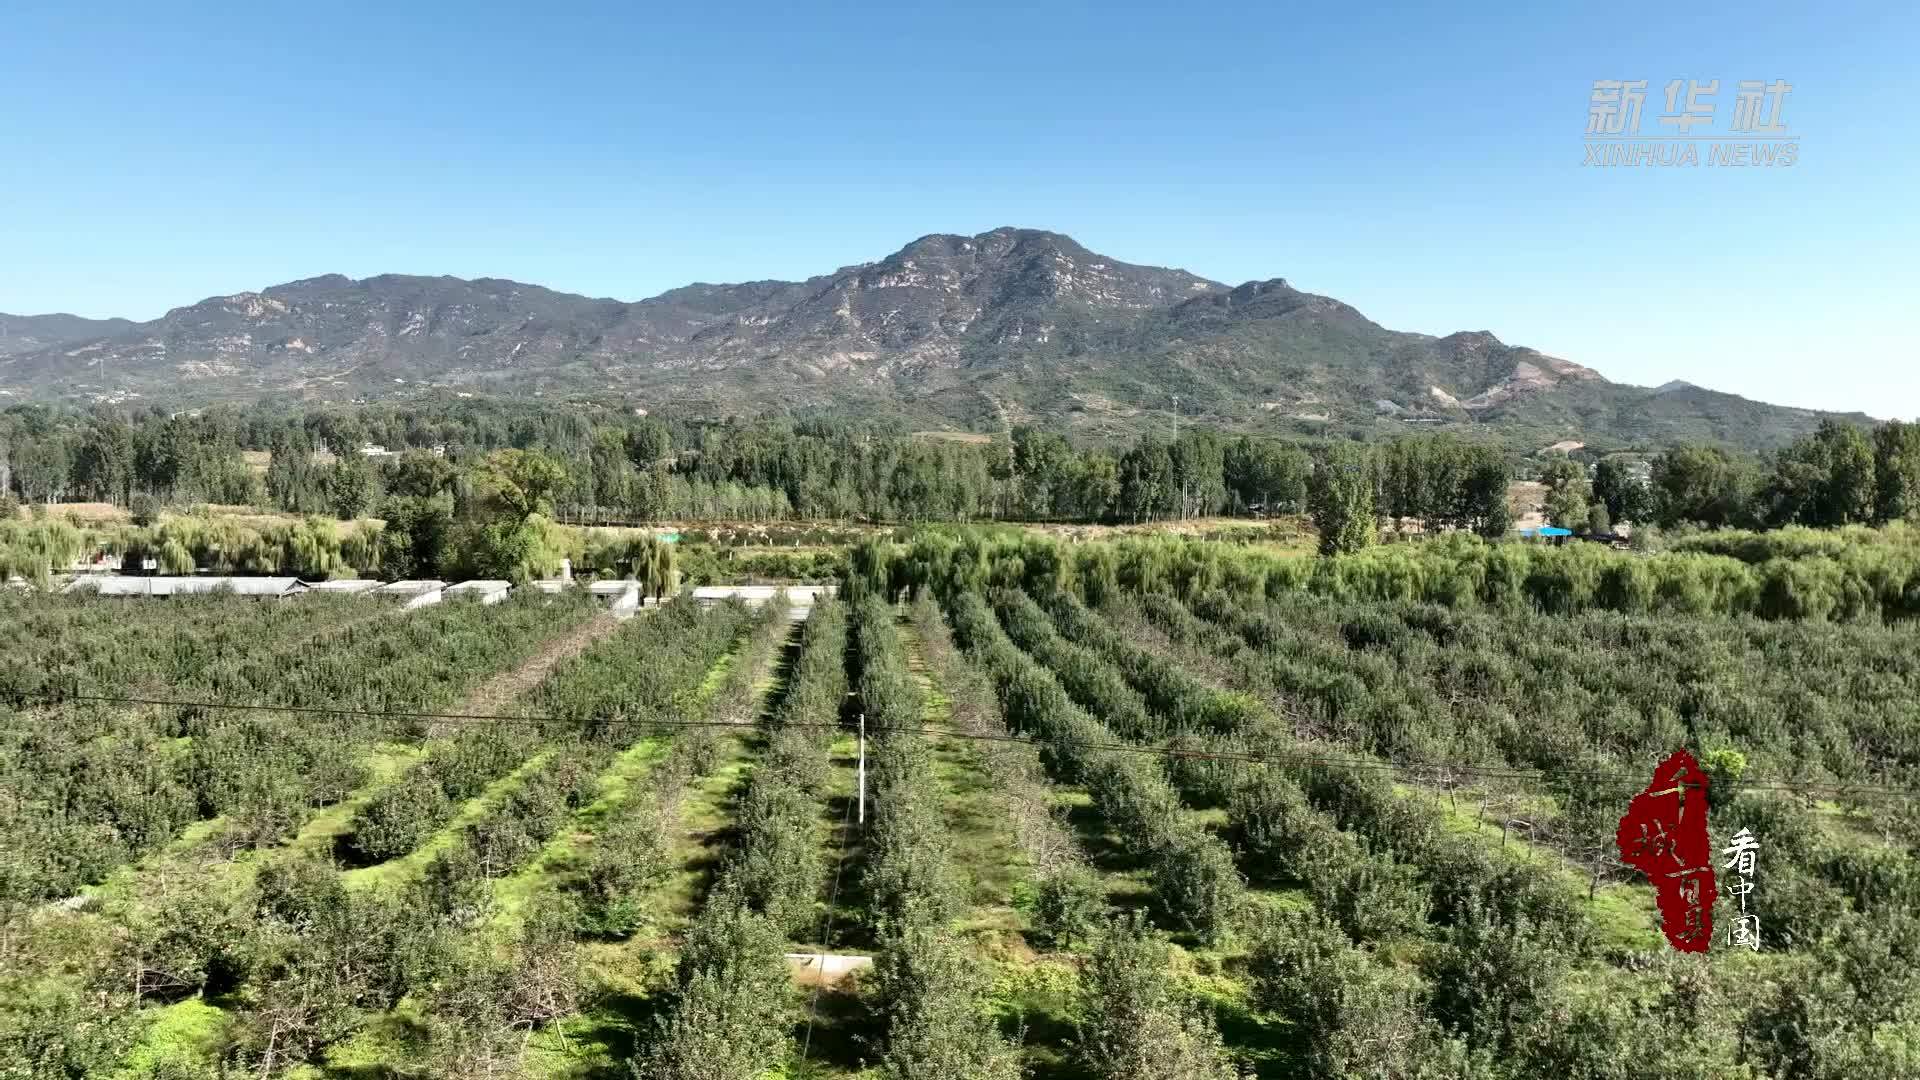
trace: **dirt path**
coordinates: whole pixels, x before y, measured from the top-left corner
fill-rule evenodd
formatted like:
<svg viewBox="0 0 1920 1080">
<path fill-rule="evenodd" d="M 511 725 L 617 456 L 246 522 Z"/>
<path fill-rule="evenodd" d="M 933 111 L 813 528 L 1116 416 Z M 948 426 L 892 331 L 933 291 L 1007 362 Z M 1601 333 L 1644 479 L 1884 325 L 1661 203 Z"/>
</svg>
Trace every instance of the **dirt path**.
<svg viewBox="0 0 1920 1080">
<path fill-rule="evenodd" d="M 618 629 L 622 623 L 603 611 L 570 630 L 546 642 L 534 656 L 516 667 L 490 677 L 461 700 L 451 712 L 481 715 L 505 712 L 546 678 L 553 669 Z"/>
</svg>

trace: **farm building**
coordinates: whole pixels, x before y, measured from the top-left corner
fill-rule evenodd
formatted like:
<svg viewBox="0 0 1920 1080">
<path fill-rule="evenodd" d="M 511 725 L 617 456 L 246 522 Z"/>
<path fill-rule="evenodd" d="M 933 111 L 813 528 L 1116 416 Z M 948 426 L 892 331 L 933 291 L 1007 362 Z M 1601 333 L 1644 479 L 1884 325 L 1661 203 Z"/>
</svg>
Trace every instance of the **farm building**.
<svg viewBox="0 0 1920 1080">
<path fill-rule="evenodd" d="M 449 597 L 468 597 L 477 598 L 482 604 L 496 604 L 506 599 L 512 587 L 510 582 L 503 580 L 471 580 L 452 585 L 445 590 L 445 595 Z"/>
<path fill-rule="evenodd" d="M 373 591 L 378 596 L 410 598 L 430 593 L 443 592 L 449 586 L 445 581 L 419 579 L 397 581 L 382 585 Z"/>
<path fill-rule="evenodd" d="M 370 591 L 366 595 L 403 601 L 405 608 L 411 609 L 439 603 L 447 587 L 447 582 L 435 580 L 405 580 L 391 583 Z"/>
<path fill-rule="evenodd" d="M 367 593 L 380 588 L 382 583 L 373 579 L 340 579 L 314 583 L 308 586 L 310 591 L 342 595 L 357 595 Z"/>
<path fill-rule="evenodd" d="M 279 599 L 295 596 L 307 590 L 307 586 L 294 577 L 162 576 L 127 577 L 100 575 L 79 578 L 61 590 L 69 595 L 92 591 L 101 597 L 130 598 L 206 594 L 225 591 L 238 595 L 264 599 Z"/>
<path fill-rule="evenodd" d="M 693 598 L 705 607 L 730 598 L 737 598 L 751 606 L 758 606 L 767 602 L 784 590 L 791 608 L 791 616 L 796 621 L 804 620 L 811 612 L 813 604 L 821 597 L 831 598 L 836 590 L 836 586 L 797 585 L 793 586 L 712 586 L 696 587 L 693 591 Z"/>
<path fill-rule="evenodd" d="M 543 593 L 550 595 L 556 595 L 574 583 L 570 558 L 562 558 L 559 578 L 541 579 L 532 583 L 534 587 Z"/>
<path fill-rule="evenodd" d="M 594 581 L 587 586 L 589 593 L 597 599 L 608 604 L 611 611 L 617 618 L 626 618 L 636 613 L 643 603 L 638 583 L 633 580 Z"/>
<path fill-rule="evenodd" d="M 694 598 L 708 605 L 729 598 L 737 598 L 750 605 L 756 606 L 766 602 L 782 591 L 786 593 L 790 603 L 798 605 L 810 605 L 823 596 L 832 597 L 837 587 L 829 585 L 766 585 L 762 586 L 708 586 L 696 587 L 693 591 Z"/>
</svg>

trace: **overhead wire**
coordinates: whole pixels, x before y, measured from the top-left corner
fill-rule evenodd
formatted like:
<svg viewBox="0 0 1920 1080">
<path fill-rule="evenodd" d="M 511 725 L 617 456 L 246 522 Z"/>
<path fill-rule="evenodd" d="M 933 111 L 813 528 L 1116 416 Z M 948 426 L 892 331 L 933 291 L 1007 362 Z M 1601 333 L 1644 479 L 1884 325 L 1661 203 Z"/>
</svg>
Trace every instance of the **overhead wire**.
<svg viewBox="0 0 1920 1080">
<path fill-rule="evenodd" d="M 1316 753 L 1294 749 L 1277 751 L 1204 749 L 1188 746 L 1118 741 L 1052 740 L 1021 734 L 998 735 L 927 726 L 878 726 L 869 731 L 1096 752 L 1130 753 L 1290 768 L 1377 771 L 1442 780 L 1456 777 L 1538 784 L 1559 783 L 1643 785 L 1645 775 L 1574 770 L 1533 770 L 1458 761 L 1399 761 Z M 462 724 L 523 725 L 544 728 L 576 726 L 592 729 L 627 728 L 658 730 L 738 726 L 728 722 L 596 714 L 577 716 L 443 712 L 237 702 L 58 691 L 15 695 L 16 702 L 37 701 L 42 704 L 68 702 L 210 711 L 243 711 L 290 716 L 307 715 Z M 1920 799 L 1920 790 L 1881 782 L 1804 781 L 1781 777 L 1742 777 L 1740 788 L 1900 799 Z M 837 724 L 794 722 L 800 728 L 838 728 Z"/>
</svg>

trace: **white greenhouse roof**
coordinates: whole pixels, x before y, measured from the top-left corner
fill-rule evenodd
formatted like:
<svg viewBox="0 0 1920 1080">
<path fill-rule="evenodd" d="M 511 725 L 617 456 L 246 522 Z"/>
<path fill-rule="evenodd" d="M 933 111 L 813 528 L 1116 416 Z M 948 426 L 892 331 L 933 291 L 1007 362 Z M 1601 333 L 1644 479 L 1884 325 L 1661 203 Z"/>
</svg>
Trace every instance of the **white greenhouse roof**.
<svg viewBox="0 0 1920 1080">
<path fill-rule="evenodd" d="M 413 597 L 429 593 L 443 591 L 446 587 L 446 582 L 435 580 L 402 580 L 385 585 L 374 591 L 375 595 Z"/>
<path fill-rule="evenodd" d="M 114 597 L 164 596 L 198 594 L 227 590 L 239 595 L 262 597 L 288 596 L 304 590 L 306 586 L 295 577 L 189 577 L 167 576 L 139 577 L 97 575 L 79 578 L 63 590 L 69 594 L 96 590 L 98 595 Z"/>
<path fill-rule="evenodd" d="M 696 600 L 708 602 L 736 598 L 748 603 L 760 603 L 770 600 L 782 591 L 787 593 L 789 601 L 796 605 L 811 605 L 821 596 L 831 597 L 835 591 L 835 586 L 804 585 L 713 586 L 696 587 L 692 593 Z"/>
<path fill-rule="evenodd" d="M 475 592 L 486 593 L 505 592 L 511 589 L 511 583 L 505 580 L 489 579 L 480 579 L 461 582 L 448 587 L 446 591 L 450 593 L 458 593 Z"/>
<path fill-rule="evenodd" d="M 341 579 L 318 582 L 307 586 L 312 591 L 344 594 L 359 594 L 380 588 L 382 583 L 374 579 Z"/>
</svg>

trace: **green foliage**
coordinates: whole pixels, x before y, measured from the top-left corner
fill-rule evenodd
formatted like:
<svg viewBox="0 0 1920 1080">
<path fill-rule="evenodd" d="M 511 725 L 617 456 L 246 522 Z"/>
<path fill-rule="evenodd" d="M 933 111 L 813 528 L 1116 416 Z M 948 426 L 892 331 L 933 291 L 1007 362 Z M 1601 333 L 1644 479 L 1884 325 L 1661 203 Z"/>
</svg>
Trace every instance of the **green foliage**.
<svg viewBox="0 0 1920 1080">
<path fill-rule="evenodd" d="M 1685 444 L 1672 449 L 1654 459 L 1651 476 L 1656 520 L 1664 527 L 1687 521 L 1713 527 L 1740 526 L 1753 520 L 1752 502 L 1760 481 L 1756 470 L 1748 463 L 1719 448 Z"/>
<path fill-rule="evenodd" d="M 870 750 L 872 821 L 867 832 L 861 882 L 876 926 L 895 933 L 912 924 L 942 924 L 958 912 L 959 896 L 946 821 L 933 796 L 940 786 L 933 772 L 932 753 L 924 738 L 912 732 L 922 724 L 923 697 L 907 668 L 904 644 L 894 624 L 894 608 L 871 596 L 854 610 L 855 650 L 859 660 L 857 686 L 869 728 L 877 733 Z"/>
<path fill-rule="evenodd" d="M 1583 525 L 1584 531 L 1592 535 L 1604 535 L 1612 532 L 1612 518 L 1604 502 L 1595 502 L 1588 509 Z"/>
<path fill-rule="evenodd" d="M 884 940 L 873 973 L 873 988 L 886 1034 L 886 1050 L 881 1062 L 881 1075 L 889 1080 L 1019 1080 L 1025 1074 L 1018 1055 L 1000 1033 L 987 1010 L 984 975 L 963 940 L 947 930 L 912 923 Z"/>
<path fill-rule="evenodd" d="M 379 537 L 380 565 L 399 580 L 438 579 L 455 535 L 454 505 L 450 496 L 441 494 L 432 496 L 390 495 L 381 509 L 386 524 Z"/>
<path fill-rule="evenodd" d="M 679 566 L 679 545 L 662 540 L 652 535 L 638 535 L 630 533 L 615 533 L 591 538 L 587 558 L 590 565 L 619 572 L 628 580 L 639 582 L 642 599 L 651 597 L 657 600 L 678 591 L 681 573 Z"/>
<path fill-rule="evenodd" d="M 1549 493 L 1545 508 L 1545 513 L 1549 523 L 1556 527 L 1580 530 L 1586 529 L 1589 515 L 1588 495 L 1584 483 L 1557 489 Z"/>
<path fill-rule="evenodd" d="M 453 546 L 458 553 L 449 568 L 456 577 L 507 580 L 518 584 L 558 574 L 560 558 L 549 544 L 545 535 L 547 523 L 538 518 L 523 522 L 507 521 L 462 526 L 456 531 Z"/>
<path fill-rule="evenodd" d="M 1415 982 L 1379 963 L 1371 954 L 1348 943 L 1338 927 L 1315 913 L 1292 913 L 1267 917 L 1256 932 L 1248 962 L 1256 1006 L 1287 1022 L 1305 1044 L 1306 1076 L 1330 1080 L 1363 1074 L 1414 1078 L 1459 1076 L 1464 1055 L 1423 1012 L 1420 990 Z"/>
<path fill-rule="evenodd" d="M 1709 783 L 1707 795 L 1710 806 L 1720 806 L 1731 802 L 1738 791 L 1738 784 L 1747 767 L 1747 760 L 1744 754 L 1728 747 L 1707 752 L 1700 760 L 1708 776 Z"/>
<path fill-rule="evenodd" d="M 119 1067 L 140 1036 L 143 1017 L 128 1014 L 118 1001 L 106 995 L 65 993 L 21 1001 L 0 1010 L 0 1062 L 7 1070 L 7 1075 L 25 1080 L 61 1080 L 106 1075 Z"/>
<path fill-rule="evenodd" d="M 1044 611 L 1029 598 L 1009 592 L 999 595 L 1000 624 L 976 595 L 953 593 L 951 604 L 957 640 L 993 675 L 1008 722 L 1044 742 L 1043 760 L 1063 781 L 1084 784 L 1124 846 L 1147 862 L 1156 893 L 1169 917 L 1211 941 L 1226 935 L 1239 909 L 1242 885 L 1229 854 L 1216 836 L 1184 826 L 1179 818 L 1180 796 L 1153 764 L 1139 755 L 1104 753 L 1090 748 L 1112 743 L 1117 732 L 1128 738 L 1157 737 L 1164 721 L 1149 718 L 1144 701 L 1110 660 L 1061 638 Z M 1111 728 L 1094 720 L 1088 710 L 1107 717 Z"/>
<path fill-rule="evenodd" d="M 234 1069 L 269 1074 L 318 1057 L 324 1047 L 351 1032 L 368 1013 L 392 1008 L 414 987 L 428 985 L 440 972 L 444 962 L 447 928 L 421 893 L 411 889 L 392 894 L 377 890 L 349 891 L 338 886 L 337 868 L 291 855 L 260 883 L 256 921 L 248 938 L 254 996 L 231 1030 L 226 1063 Z"/>
<path fill-rule="evenodd" d="M 1819 960 L 1804 962 L 1772 986 L 1769 996 L 1747 1015 L 1745 1037 L 1754 1059 L 1769 1075 L 1814 1080 L 1866 1077 L 1872 1080 L 1908 1075 L 1920 1060 L 1910 1008 L 1915 996 L 1914 959 L 1920 946 L 1920 927 L 1907 912 L 1886 911 L 1844 918 L 1832 952 Z"/>
<path fill-rule="evenodd" d="M 698 687 L 750 619 L 742 608 L 728 603 L 707 611 L 689 603 L 658 612 L 562 666 L 542 687 L 541 694 L 555 712 L 580 719 L 593 741 L 554 761 L 547 791 L 566 795 L 569 810 L 589 805 L 584 782 L 593 769 L 583 764 L 574 766 L 569 784 L 567 760 L 596 763 L 604 753 L 631 745 L 647 729 L 622 721 L 681 717 L 685 710 L 703 706 L 707 717 L 737 721 L 741 702 L 752 700 L 754 684 L 768 668 L 786 627 L 784 603 L 768 603 L 752 621 L 752 631 L 730 667 L 725 681 L 703 703 Z M 664 759 L 653 767 L 646 792 L 632 791 L 608 808 L 589 849 L 577 894 L 579 926 L 588 933 L 621 938 L 645 920 L 650 891 L 667 879 L 675 868 L 671 858 L 678 801 L 687 784 L 712 766 L 716 731 L 696 727 L 678 732 Z"/>
<path fill-rule="evenodd" d="M 135 525 L 141 527 L 149 527 L 157 522 L 161 509 L 158 500 L 149 494 L 143 493 L 132 497 L 128 505 L 130 518 Z"/>
<path fill-rule="evenodd" d="M 379 500 L 378 478 L 363 456 L 356 453 L 344 457 L 331 468 L 327 478 L 327 507 L 334 517 L 343 520 L 354 520 L 369 514 Z"/>
<path fill-rule="evenodd" d="M 588 933 L 616 937 L 624 936 L 639 926 L 644 916 L 648 891 L 665 880 L 671 871 L 672 823 L 664 819 L 656 802 L 644 799 L 630 799 L 606 825 L 596 831 L 580 887 L 582 926 Z"/>
<path fill-rule="evenodd" d="M 635 1080 L 757 1080 L 782 1059 L 788 1046 L 787 1025 L 793 1013 L 783 950 L 783 937 L 773 924 L 751 910 L 739 895 L 720 890 L 711 896 L 683 945 L 673 999 L 632 1064 Z"/>
<path fill-rule="evenodd" d="M 1427 532 L 1462 528 L 1490 538 L 1503 535 L 1511 525 L 1507 500 L 1508 469 L 1503 454 L 1490 444 L 1472 442 L 1449 436 L 1417 436 L 1393 440 L 1376 449 L 1379 511 L 1398 529 L 1408 522 L 1417 522 Z"/>
<path fill-rule="evenodd" d="M 313 580 L 378 570 L 379 526 L 359 521 L 347 532 L 330 519 L 311 518 L 295 522 L 255 522 L 241 519 L 175 516 L 148 527 L 121 528 L 106 535 L 102 547 L 122 557 L 125 565 L 137 567 L 144 558 L 156 558 L 163 573 L 191 574 L 200 568 L 216 574 L 286 574 Z"/>
<path fill-rule="evenodd" d="M 1647 483 L 1636 477 L 1626 460 L 1616 456 L 1609 456 L 1601 459 L 1596 465 L 1592 483 L 1593 497 L 1605 507 L 1611 522 L 1629 522 L 1640 524 L 1648 521 L 1654 509 L 1652 491 Z"/>
<path fill-rule="evenodd" d="M 1114 921 L 1101 936 L 1083 972 L 1081 1022 L 1077 1052 L 1090 1075 L 1108 1080 L 1232 1080 L 1236 1075 L 1214 1023 L 1177 988 L 1168 969 L 1167 947 L 1139 922 Z"/>
<path fill-rule="evenodd" d="M 1376 536 L 1374 463 L 1364 449 L 1339 446 L 1332 449 L 1315 471 L 1311 491 L 1311 513 L 1320 538 L 1320 552 L 1324 555 L 1354 552 L 1372 544 Z"/>
<path fill-rule="evenodd" d="M 1920 521 L 1920 424 L 1891 421 L 1874 431 L 1875 520 L 1881 522 Z"/>
<path fill-rule="evenodd" d="M 10 693 L 41 693 L 60 688 L 48 680 L 53 657 L 72 655 L 80 662 L 61 664 L 78 685 L 106 693 L 157 680 L 183 696 L 278 705 L 425 710 L 444 705 L 494 665 L 525 654 L 541 637 L 592 609 L 564 603 L 516 601 L 490 608 L 451 603 L 398 620 L 359 621 L 336 630 L 331 624 L 365 614 L 364 606 L 312 597 L 291 605 L 212 597 L 133 604 L 92 599 L 14 596 L 0 599 L 14 608 L 0 681 Z M 65 706 L 30 724 L 11 726 L 0 740 L 0 783 L 22 796 L 4 810 L 30 858 L 16 868 L 15 887 L 37 896 L 66 896 L 111 868 L 168 840 L 193 819 L 218 814 L 228 818 L 222 840 L 243 847 L 283 840 L 316 806 L 338 801 L 365 780 L 357 759 L 372 739 L 404 732 L 350 715 L 323 725 L 294 723 L 284 714 L 187 709 L 127 710 Z"/>
<path fill-rule="evenodd" d="M 1036 893 L 1033 916 L 1035 928 L 1046 941 L 1058 947 L 1066 947 L 1089 936 L 1105 908 L 1104 888 L 1097 875 L 1084 865 L 1071 865 L 1048 874 L 1041 880 Z"/>
<path fill-rule="evenodd" d="M 574 921 L 563 911 L 536 911 L 521 932 L 502 950 L 488 942 L 454 950 L 426 1005 L 428 1018 L 425 1054 L 429 1076 L 457 1080 L 470 1077 L 520 1074 L 527 1038 L 534 1030 L 574 1014 L 583 1000 L 581 962 L 576 944 L 559 929 Z"/>
<path fill-rule="evenodd" d="M 1446 943 L 1428 963 L 1428 973 L 1434 984 L 1432 1008 L 1436 1020 L 1461 1034 L 1471 1044 L 1510 1055 L 1521 1045 L 1528 1020 L 1542 1014 L 1564 975 L 1566 964 L 1560 947 L 1526 920 L 1504 925 L 1472 905 L 1454 925 Z"/>
<path fill-rule="evenodd" d="M 524 525 L 537 516 L 551 516 L 554 498 L 567 486 L 568 478 L 564 465 L 550 455 L 536 451 L 506 449 L 489 454 L 479 465 L 473 478 L 476 499 L 493 517 L 513 525 Z"/>
<path fill-rule="evenodd" d="M 368 863 L 381 862 L 410 852 L 425 838 L 451 818 L 453 810 L 438 776 L 428 768 L 411 770 L 397 782 L 383 789 L 354 816 L 350 849 L 356 857 Z"/>
</svg>

